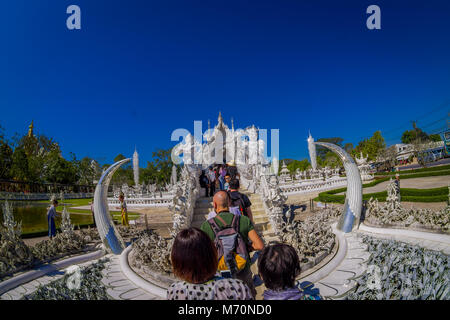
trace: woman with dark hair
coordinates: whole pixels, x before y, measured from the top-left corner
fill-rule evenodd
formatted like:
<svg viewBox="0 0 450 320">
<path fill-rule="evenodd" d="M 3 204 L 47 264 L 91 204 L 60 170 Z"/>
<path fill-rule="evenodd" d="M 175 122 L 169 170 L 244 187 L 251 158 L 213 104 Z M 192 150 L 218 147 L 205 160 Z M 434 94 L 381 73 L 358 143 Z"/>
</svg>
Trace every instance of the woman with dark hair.
<svg viewBox="0 0 450 320">
<path fill-rule="evenodd" d="M 259 275 L 264 282 L 267 289 L 263 294 L 264 300 L 318 300 L 322 299 L 317 288 L 313 288 L 313 284 L 309 282 L 298 283 L 296 279 L 300 274 L 300 262 L 296 251 L 292 246 L 285 244 L 275 244 L 266 247 L 258 257 L 258 263 Z"/>
<path fill-rule="evenodd" d="M 174 275 L 184 281 L 175 282 L 169 287 L 167 293 L 167 299 L 172 300 L 248 300 L 253 299 L 249 289 L 241 280 L 228 278 L 226 279 L 216 275 L 218 264 L 217 252 L 214 244 L 206 233 L 196 228 L 190 228 L 180 231 L 174 241 L 171 254 L 171 259 Z"/>
</svg>

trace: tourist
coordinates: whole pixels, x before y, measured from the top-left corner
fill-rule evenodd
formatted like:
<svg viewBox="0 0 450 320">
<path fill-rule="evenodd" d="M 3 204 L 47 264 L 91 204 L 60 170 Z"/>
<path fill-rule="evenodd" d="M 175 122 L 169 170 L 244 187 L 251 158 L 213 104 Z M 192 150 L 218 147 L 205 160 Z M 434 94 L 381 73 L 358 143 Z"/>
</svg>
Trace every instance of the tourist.
<svg viewBox="0 0 450 320">
<path fill-rule="evenodd" d="M 95 218 L 94 209 L 94 199 L 92 199 L 91 204 L 91 208 L 90 206 L 93 222 L 95 228 L 96 226 Z"/>
<path fill-rule="evenodd" d="M 231 176 L 228 174 L 226 174 L 225 177 L 224 190 L 227 191 L 229 190 L 229 183 L 231 180 Z"/>
<path fill-rule="evenodd" d="M 263 281 L 267 289 L 263 294 L 264 300 L 320 300 L 322 299 L 317 288 L 313 288 L 313 284 L 309 282 L 300 283 L 295 280 L 300 274 L 300 262 L 296 251 L 292 246 L 285 244 L 275 244 L 266 247 L 261 253 L 258 258 L 258 265 L 259 275 Z"/>
<path fill-rule="evenodd" d="M 121 204 L 120 208 L 121 212 L 121 221 L 122 225 L 127 226 L 128 228 L 129 224 L 128 215 L 126 202 L 124 200 L 124 195 L 122 192 L 119 196 L 119 200 Z"/>
<path fill-rule="evenodd" d="M 208 185 L 210 189 L 210 197 L 214 196 L 215 192 L 216 174 L 211 165 L 209 168 L 208 175 L 209 181 L 209 185 Z"/>
<path fill-rule="evenodd" d="M 191 228 L 180 231 L 174 241 L 171 253 L 171 259 L 174 275 L 182 280 L 174 283 L 170 285 L 167 291 L 167 300 L 249 300 L 253 298 L 249 288 L 242 281 L 235 279 L 224 279 L 216 274 L 218 265 L 217 252 L 213 243 L 206 233 L 196 228 Z"/>
<path fill-rule="evenodd" d="M 237 178 L 238 179 L 240 177 L 236 166 L 234 161 L 232 161 L 228 163 L 227 172 L 231 177 L 233 179 Z"/>
<path fill-rule="evenodd" d="M 241 214 L 247 217 L 254 223 L 251 207 L 252 204 L 247 196 L 239 191 L 240 185 L 240 183 L 238 179 L 232 179 L 229 184 L 229 188 L 228 192 L 231 200 L 231 206 L 234 207 L 238 207 Z"/>
<path fill-rule="evenodd" d="M 225 178 L 226 173 L 227 173 L 224 165 L 221 165 L 219 171 L 219 176 L 220 190 L 224 190 Z"/>
<path fill-rule="evenodd" d="M 208 197 L 209 195 L 209 186 L 210 182 L 208 177 L 205 172 L 205 170 L 202 170 L 202 172 L 199 178 L 200 187 L 205 189 L 205 197 Z"/>
<path fill-rule="evenodd" d="M 226 227 L 230 227 L 235 217 L 238 219 L 238 229 L 237 231 L 247 245 L 247 257 L 249 251 L 254 250 L 258 251 L 264 248 L 263 242 L 256 232 L 253 223 L 246 216 L 237 216 L 229 212 L 229 197 L 226 191 L 218 191 L 213 199 L 214 212 L 218 215 L 210 220 L 204 222 L 201 226 L 201 230 L 207 233 L 211 240 L 215 241 L 216 234 L 213 230 L 211 223 L 216 224 L 221 229 L 225 229 Z M 253 297 L 256 297 L 256 290 L 253 281 L 252 274 L 250 270 L 250 259 L 246 260 L 244 268 L 235 275 L 235 278 L 242 280 L 251 290 Z"/>
<path fill-rule="evenodd" d="M 48 227 L 48 234 L 50 239 L 52 239 L 55 235 L 56 237 L 56 230 L 55 219 L 57 216 L 56 207 L 58 206 L 58 202 L 56 199 L 52 201 L 52 204 L 47 213 Z"/>
</svg>

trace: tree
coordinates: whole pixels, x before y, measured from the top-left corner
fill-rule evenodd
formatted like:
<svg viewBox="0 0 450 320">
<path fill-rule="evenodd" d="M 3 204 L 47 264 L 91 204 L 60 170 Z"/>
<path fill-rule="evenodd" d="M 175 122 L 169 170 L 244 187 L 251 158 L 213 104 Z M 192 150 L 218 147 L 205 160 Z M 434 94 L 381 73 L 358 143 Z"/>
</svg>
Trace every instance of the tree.
<svg viewBox="0 0 450 320">
<path fill-rule="evenodd" d="M 353 149 L 353 144 L 351 143 L 347 143 L 344 145 L 344 149 L 347 153 L 351 154 L 351 153 Z"/>
<path fill-rule="evenodd" d="M 83 159 L 79 160 L 76 159 L 75 155 L 73 155 L 72 163 L 75 168 L 77 173 L 78 183 L 82 185 L 88 185 L 92 184 L 95 179 L 98 178 L 99 167 L 96 161 L 88 157 L 84 157 Z"/>
<path fill-rule="evenodd" d="M 304 160 L 293 160 L 288 163 L 287 166 L 288 169 L 291 174 L 295 174 L 298 168 L 300 171 L 304 171 L 307 170 L 310 166 L 310 164 L 308 160 L 306 159 L 302 159 Z M 286 161 L 285 163 L 287 163 Z"/>
<path fill-rule="evenodd" d="M 379 168 L 379 170 L 389 170 L 393 167 L 395 166 L 396 162 L 397 152 L 395 147 L 394 145 L 387 148 L 383 148 L 385 149 L 380 150 L 377 158 L 377 161 L 382 162 L 382 164 Z"/>
<path fill-rule="evenodd" d="M 10 179 L 11 177 L 11 171 L 13 159 L 13 151 L 11 147 L 0 137 L 0 179 Z"/>
<path fill-rule="evenodd" d="M 14 151 L 12 156 L 11 175 L 12 176 L 14 180 L 21 181 L 28 181 L 29 176 L 28 169 L 28 159 L 24 149 L 21 147 L 16 147 Z"/>
<path fill-rule="evenodd" d="M 381 134 L 381 131 L 376 131 L 372 136 L 372 137 L 368 139 L 364 139 L 358 143 L 358 145 L 353 149 L 352 153 L 353 157 L 359 156 L 362 151 L 363 156 L 368 156 L 368 161 L 375 161 L 377 157 L 386 147 L 385 141 Z"/>
<path fill-rule="evenodd" d="M 433 142 L 437 142 L 442 141 L 442 139 L 440 135 L 438 134 L 431 134 L 433 135 L 429 135 L 429 139 Z"/>
<path fill-rule="evenodd" d="M 129 163 L 122 165 L 116 172 L 113 176 L 112 181 L 113 184 L 117 184 L 119 185 L 126 184 L 130 185 L 134 184 L 133 179 L 133 172 L 130 163 Z M 126 159 L 126 157 L 122 154 L 118 154 L 114 159 L 114 163 Z"/>
<path fill-rule="evenodd" d="M 415 120 L 413 123 L 413 130 L 406 130 L 402 135 L 401 139 L 402 143 L 409 144 L 413 143 L 416 140 L 420 140 L 417 142 L 424 143 L 430 140 L 429 136 L 423 131 L 419 128 L 417 126 Z"/>
<path fill-rule="evenodd" d="M 342 147 L 342 145 L 343 139 L 339 137 L 334 137 L 330 138 L 321 138 L 316 141 L 319 142 L 323 142 L 332 143 Z M 316 155 L 322 159 L 322 161 L 324 161 L 327 153 L 331 151 L 330 150 L 324 147 L 317 145 L 316 148 Z"/>
<path fill-rule="evenodd" d="M 170 182 L 171 173 L 173 164 L 171 160 L 171 153 L 172 149 L 163 150 L 165 149 L 159 149 L 152 153 L 152 161 L 147 161 L 147 167 L 141 171 L 141 178 L 143 182 L 147 183 L 156 183 L 160 185 L 164 185 Z"/>
<path fill-rule="evenodd" d="M 172 164 L 171 157 L 171 149 L 163 150 L 165 149 L 158 149 L 157 151 L 152 153 L 152 154 L 154 165 L 158 173 L 157 174 L 157 179 L 158 183 L 168 183 L 170 180 L 171 173 L 173 162 Z"/>
<path fill-rule="evenodd" d="M 44 178 L 46 182 L 64 184 L 76 184 L 77 180 L 77 176 L 76 169 L 73 164 L 62 157 L 58 151 L 54 150 L 46 155 L 46 164 L 44 172 Z"/>
</svg>

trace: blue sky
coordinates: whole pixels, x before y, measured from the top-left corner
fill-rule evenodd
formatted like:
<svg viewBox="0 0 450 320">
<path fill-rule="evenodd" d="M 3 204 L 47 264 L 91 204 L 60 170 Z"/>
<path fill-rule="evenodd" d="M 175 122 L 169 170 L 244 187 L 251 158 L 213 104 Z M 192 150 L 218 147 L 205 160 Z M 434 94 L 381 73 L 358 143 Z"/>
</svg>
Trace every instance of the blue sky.
<svg viewBox="0 0 450 320">
<path fill-rule="evenodd" d="M 432 131 L 443 127 L 450 108 L 450 1 L 288 1 L 284 0 L 172 1 L 64 0 L 44 1 L 5 0 L 0 3 L 0 123 L 9 137 L 15 132 L 25 133 L 31 120 L 35 122 L 36 131 L 55 138 L 61 144 L 65 157 L 72 151 L 80 158 L 89 156 L 108 163 L 120 152 L 131 157 L 135 144 L 141 156 L 141 165 L 151 158 L 152 150 L 174 146 L 169 137 L 174 129 L 183 127 L 193 132 L 193 120 L 203 120 L 205 130 L 208 118 L 215 125 L 219 110 L 227 123 L 234 117 L 236 128 L 252 124 L 267 129 L 280 129 L 280 157 L 300 159 L 307 156 L 306 137 L 310 129 L 315 138 L 340 136 L 347 142 L 354 143 L 380 129 L 390 144 L 398 142 L 402 131 L 410 128 L 412 120 Z M 70 31 L 66 28 L 66 8 L 73 3 L 79 5 L 82 12 L 82 30 Z M 381 7 L 381 30 L 368 30 L 366 8 L 373 3 Z"/>
</svg>

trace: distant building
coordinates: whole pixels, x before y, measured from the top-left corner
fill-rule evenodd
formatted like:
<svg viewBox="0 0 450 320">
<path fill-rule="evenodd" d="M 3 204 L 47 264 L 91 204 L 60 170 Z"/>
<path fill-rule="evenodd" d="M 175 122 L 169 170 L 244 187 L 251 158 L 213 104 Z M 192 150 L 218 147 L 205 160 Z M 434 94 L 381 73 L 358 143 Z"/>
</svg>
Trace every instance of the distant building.
<svg viewBox="0 0 450 320">
<path fill-rule="evenodd" d="M 409 159 L 412 156 L 414 156 L 415 149 L 413 144 L 405 144 L 401 143 L 399 144 L 395 144 L 394 146 L 396 150 L 397 154 L 396 158 L 398 161 L 403 160 Z M 437 157 L 439 153 L 443 153 L 444 147 L 444 141 L 439 141 L 437 142 L 430 142 L 419 146 L 420 153 L 432 153 L 436 154 Z"/>
<path fill-rule="evenodd" d="M 397 154 L 396 158 L 399 162 L 401 160 L 406 160 L 410 158 L 410 157 L 414 155 L 414 146 L 411 144 L 405 144 L 401 143 L 399 144 L 395 144 L 394 146 Z"/>
</svg>

